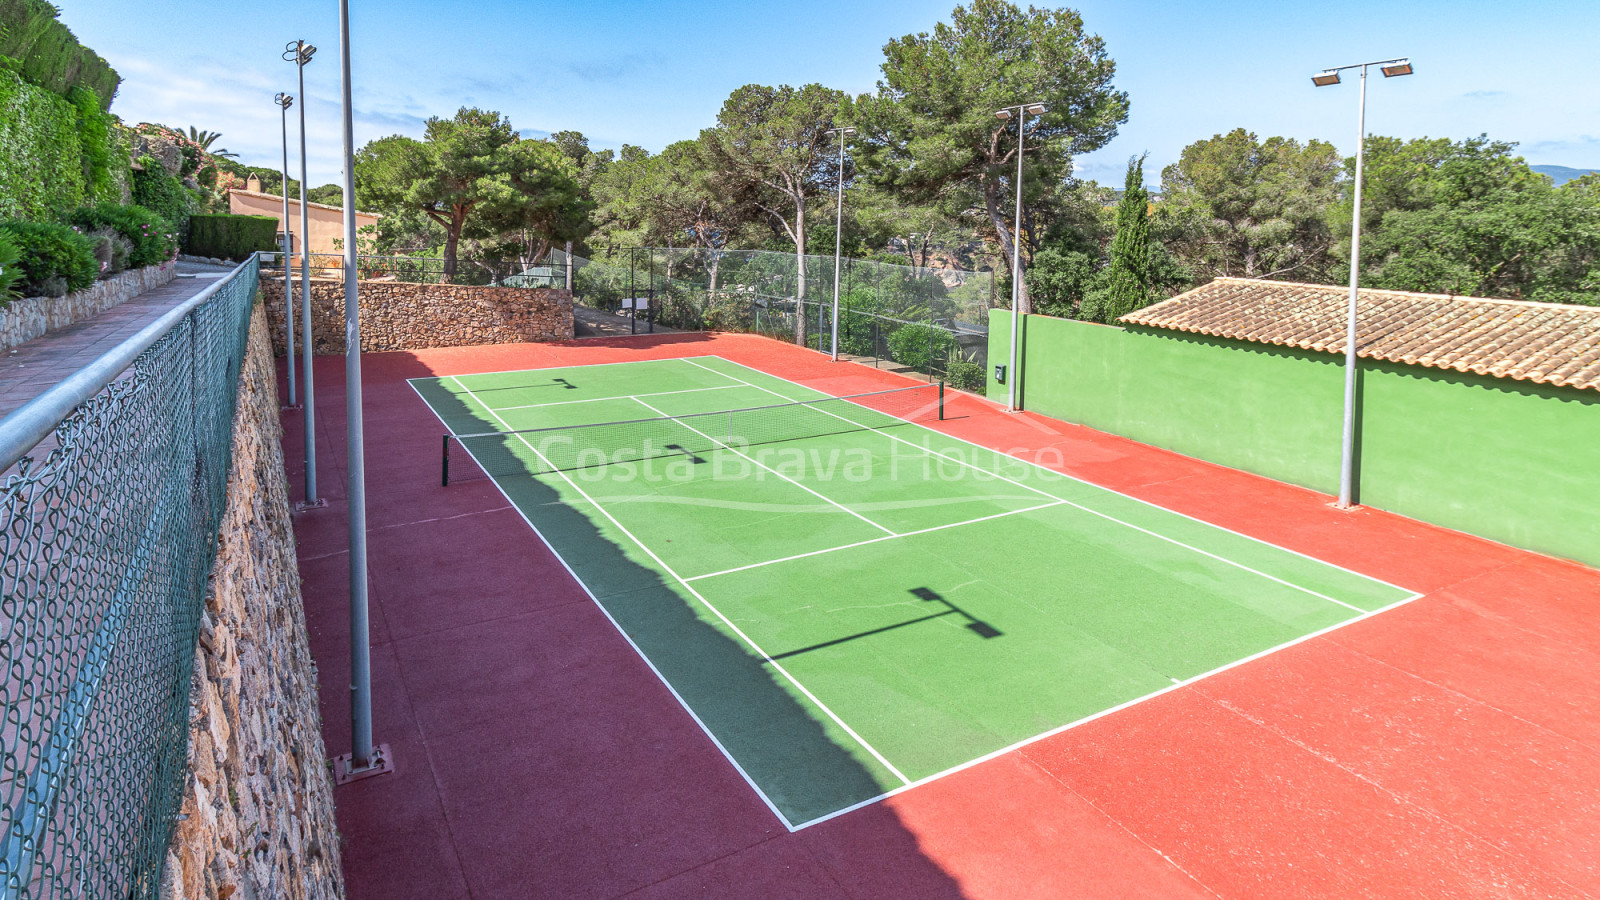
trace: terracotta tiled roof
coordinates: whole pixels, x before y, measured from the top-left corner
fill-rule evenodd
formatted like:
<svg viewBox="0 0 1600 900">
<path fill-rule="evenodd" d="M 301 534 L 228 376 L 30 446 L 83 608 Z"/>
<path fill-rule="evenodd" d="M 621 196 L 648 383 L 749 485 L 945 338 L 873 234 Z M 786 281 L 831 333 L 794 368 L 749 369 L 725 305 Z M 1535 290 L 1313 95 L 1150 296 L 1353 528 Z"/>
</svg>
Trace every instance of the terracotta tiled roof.
<svg viewBox="0 0 1600 900">
<path fill-rule="evenodd" d="M 1359 296 L 1357 353 L 1363 358 L 1404 363 L 1600 391 L 1600 308 L 1383 290 L 1362 289 Z M 1209 284 L 1120 318 L 1120 322 L 1339 354 L 1344 354 L 1348 287 L 1218 277 Z"/>
</svg>

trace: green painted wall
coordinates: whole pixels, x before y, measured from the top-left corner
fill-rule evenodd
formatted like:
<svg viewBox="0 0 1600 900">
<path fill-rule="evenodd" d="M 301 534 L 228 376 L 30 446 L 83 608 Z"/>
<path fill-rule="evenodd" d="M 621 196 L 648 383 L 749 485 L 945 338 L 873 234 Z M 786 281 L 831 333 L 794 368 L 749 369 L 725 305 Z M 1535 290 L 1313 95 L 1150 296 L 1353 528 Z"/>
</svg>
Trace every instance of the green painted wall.
<svg viewBox="0 0 1600 900">
<path fill-rule="evenodd" d="M 1421 367 L 1383 363 L 1366 365 L 1360 384 L 1359 499 L 1361 503 L 1536 550 L 1600 565 L 1600 394 Z M 1126 329 L 1032 315 L 1024 320 L 1021 405 L 1029 410 L 1200 458 L 1330 493 L 1337 491 L 1343 376 L 1340 356 L 1153 329 Z M 1003 362 L 1009 338 L 1009 313 L 991 314 L 990 359 Z M 992 381 L 989 396 L 1003 402 L 1006 388 Z"/>
</svg>

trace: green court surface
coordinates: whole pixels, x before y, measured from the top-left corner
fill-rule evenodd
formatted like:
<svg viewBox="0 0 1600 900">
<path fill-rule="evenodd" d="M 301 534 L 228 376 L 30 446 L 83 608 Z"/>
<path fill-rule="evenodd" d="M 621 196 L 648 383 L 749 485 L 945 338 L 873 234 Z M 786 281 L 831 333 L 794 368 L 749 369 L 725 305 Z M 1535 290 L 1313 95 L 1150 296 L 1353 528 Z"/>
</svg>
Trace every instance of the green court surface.
<svg viewBox="0 0 1600 900">
<path fill-rule="evenodd" d="M 1410 599 L 1413 593 L 1065 476 L 939 432 L 935 387 L 844 401 L 717 357 L 707 357 L 420 379 L 411 383 L 454 435 L 656 419 L 627 425 L 452 440 L 451 483 L 490 475 L 784 823 L 798 828 L 1245 660 Z M 823 400 L 747 413 L 723 411 Z"/>
</svg>

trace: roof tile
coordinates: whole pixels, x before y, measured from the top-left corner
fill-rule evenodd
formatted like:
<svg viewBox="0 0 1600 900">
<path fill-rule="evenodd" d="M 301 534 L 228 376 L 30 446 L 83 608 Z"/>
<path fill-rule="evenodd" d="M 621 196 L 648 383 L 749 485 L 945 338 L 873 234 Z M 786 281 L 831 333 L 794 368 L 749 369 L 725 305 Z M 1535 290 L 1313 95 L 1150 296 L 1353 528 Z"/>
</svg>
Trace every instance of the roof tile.
<svg viewBox="0 0 1600 900">
<path fill-rule="evenodd" d="M 1600 390 L 1600 308 L 1384 290 L 1361 289 L 1358 299 L 1357 354 L 1362 357 L 1590 390 Z M 1120 318 L 1125 323 L 1340 354 L 1344 353 L 1348 287 L 1304 284 L 1226 277 Z"/>
</svg>

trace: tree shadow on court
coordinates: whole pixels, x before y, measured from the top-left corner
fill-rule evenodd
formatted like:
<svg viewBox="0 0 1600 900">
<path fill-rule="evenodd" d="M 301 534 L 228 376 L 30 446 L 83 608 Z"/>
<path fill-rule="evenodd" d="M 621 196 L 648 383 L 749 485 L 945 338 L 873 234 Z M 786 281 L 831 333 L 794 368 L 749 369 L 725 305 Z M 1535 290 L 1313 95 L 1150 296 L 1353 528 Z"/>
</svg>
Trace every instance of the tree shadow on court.
<svg viewBox="0 0 1600 900">
<path fill-rule="evenodd" d="M 569 506 L 555 489 L 530 476 L 497 479 L 503 492 L 575 572 L 604 609 L 739 766 L 795 826 L 876 797 L 901 784 L 814 707 L 807 704 L 783 676 L 733 634 L 681 586 L 649 565 L 639 548 L 607 533 L 583 510 Z M 802 832 L 817 854 L 853 882 L 893 878 L 889 883 L 915 886 L 916 897 L 962 898 L 962 888 L 920 850 L 916 836 L 907 830 L 892 809 L 876 804 Z M 484 424 L 462 397 L 437 381 L 418 381 L 414 386 L 455 433 L 483 431 Z M 484 477 L 463 453 L 451 461 L 452 477 Z"/>
</svg>

